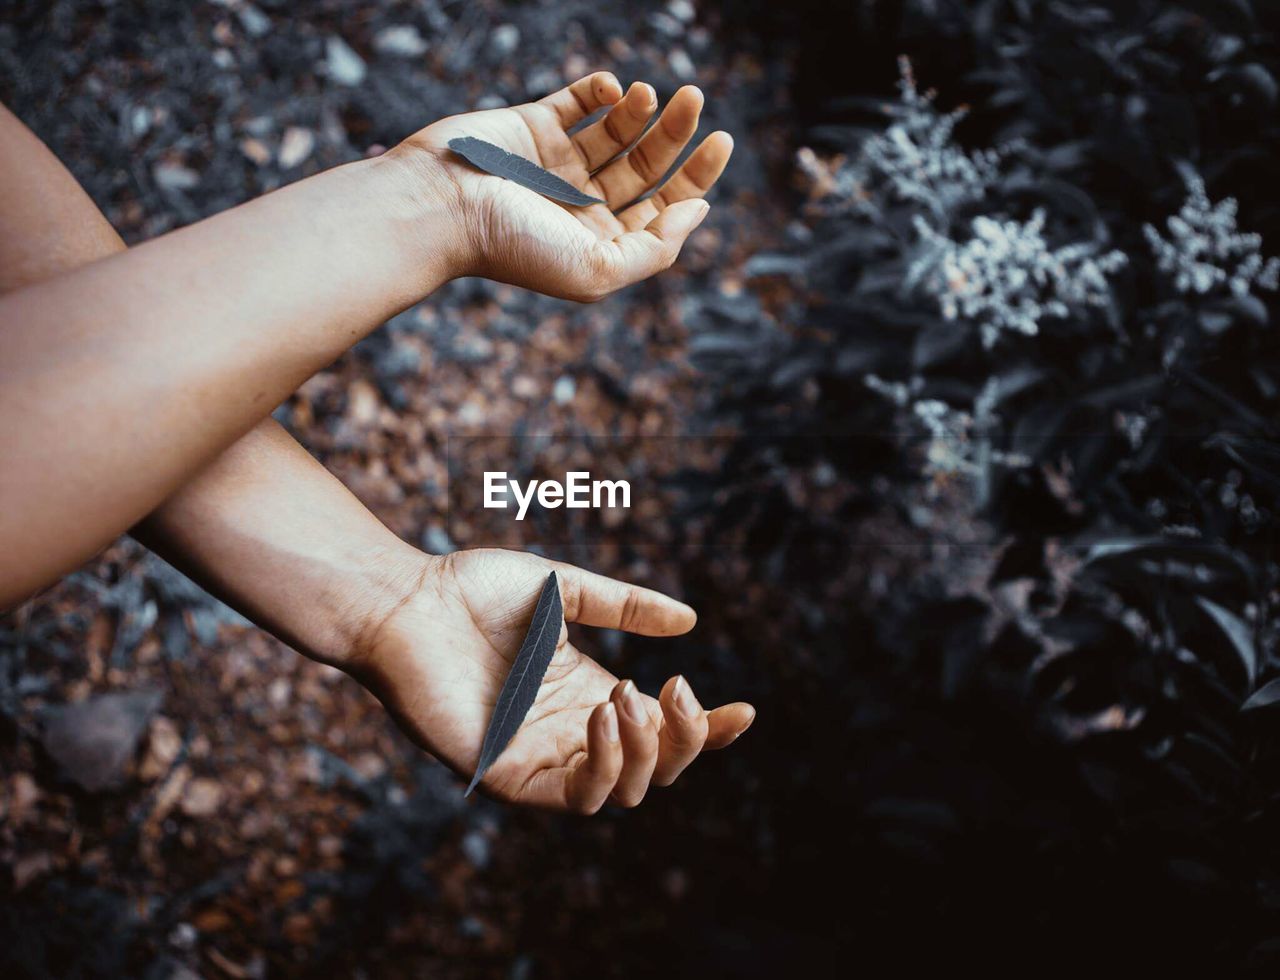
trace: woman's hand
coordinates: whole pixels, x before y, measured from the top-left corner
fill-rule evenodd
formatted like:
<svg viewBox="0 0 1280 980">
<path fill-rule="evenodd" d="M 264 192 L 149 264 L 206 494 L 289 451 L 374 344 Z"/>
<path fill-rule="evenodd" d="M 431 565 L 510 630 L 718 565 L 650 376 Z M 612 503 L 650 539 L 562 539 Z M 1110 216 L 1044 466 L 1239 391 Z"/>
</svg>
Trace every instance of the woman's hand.
<svg viewBox="0 0 1280 980">
<path fill-rule="evenodd" d="M 653 190 L 695 133 L 703 102 L 701 91 L 690 85 L 679 90 L 647 133 L 645 128 L 658 106 L 653 87 L 637 81 L 624 93 L 614 74 L 600 71 L 534 103 L 446 118 L 409 137 L 394 153 L 426 163 L 456 189 L 458 213 L 468 245 L 461 274 L 479 275 L 571 300 L 592 301 L 671 266 L 690 232 L 704 219 L 709 206 L 702 199 L 723 171 L 734 146 L 728 133 L 712 132 L 668 181 L 642 202 L 635 199 Z M 462 136 L 478 137 L 535 162 L 606 204 L 578 208 L 559 204 L 517 184 L 477 170 L 447 150 L 449 140 Z M 604 117 L 571 136 L 569 129 L 603 106 L 613 106 Z"/>
<path fill-rule="evenodd" d="M 661 594 L 528 554 L 495 550 L 473 550 L 440 557 L 422 556 L 416 587 L 370 634 L 345 666 L 382 700 L 406 732 L 418 743 L 463 775 L 473 772 L 489 720 L 548 572 L 557 571 L 566 621 L 654 636 L 680 635 L 691 629 L 697 617 L 689 607 Z M 574 648 L 562 626 L 558 645 L 534 704 L 512 741 L 480 784 L 491 795 L 513 802 L 594 814 L 608 799 L 622 806 L 637 806 L 651 783 L 669 786 L 702 750 L 727 746 L 748 727 L 756 714 L 750 705 L 737 702 L 705 712 L 682 676 L 670 678 L 657 699 L 639 693 L 631 682 L 618 679 Z"/>
</svg>

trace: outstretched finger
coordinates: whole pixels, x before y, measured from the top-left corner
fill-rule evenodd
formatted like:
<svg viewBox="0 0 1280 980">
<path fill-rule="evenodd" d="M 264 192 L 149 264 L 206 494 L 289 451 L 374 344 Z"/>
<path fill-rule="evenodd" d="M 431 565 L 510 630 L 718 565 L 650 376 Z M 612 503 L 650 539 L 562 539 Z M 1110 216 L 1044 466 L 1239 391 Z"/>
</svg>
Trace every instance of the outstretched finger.
<svg viewBox="0 0 1280 980">
<path fill-rule="evenodd" d="M 615 209 L 626 205 L 647 191 L 662 179 L 696 132 L 704 100 L 701 91 L 696 86 L 683 86 L 672 98 L 660 115 L 657 122 L 626 155 L 612 162 L 596 173 L 593 178 L 604 191 L 609 206 Z"/>
<path fill-rule="evenodd" d="M 629 207 L 618 216 L 626 230 L 633 230 L 645 227 L 666 207 L 688 199 L 705 197 L 722 174 L 731 156 L 734 145 L 732 137 L 725 131 L 716 131 L 708 136 L 688 158 L 676 173 L 648 198 Z"/>
<path fill-rule="evenodd" d="M 708 714 L 708 733 L 704 748 L 710 750 L 724 748 L 733 742 L 750 727 L 756 716 L 756 710 L 748 703 L 736 702 L 713 709 Z"/>
<path fill-rule="evenodd" d="M 588 169 L 594 170 L 604 165 L 629 147 L 641 134 L 657 107 L 657 96 L 651 85 L 635 81 L 627 91 L 625 96 L 602 118 L 571 137 L 582 153 Z"/>
<path fill-rule="evenodd" d="M 647 636 L 673 636 L 688 632 L 696 623 L 696 612 L 684 603 L 653 590 L 622 582 L 563 563 L 553 563 L 561 585 L 565 621 L 588 626 L 615 629 Z"/>
<path fill-rule="evenodd" d="M 539 100 L 536 104 L 544 106 L 553 110 L 566 130 L 603 106 L 616 104 L 623 95 L 622 87 L 612 72 L 600 71 L 584 77 L 557 91 Z"/>
<path fill-rule="evenodd" d="M 632 681 L 620 682 L 614 689 L 611 698 L 617 710 L 623 751 L 623 763 L 611 796 L 614 802 L 624 807 L 636 807 L 646 794 L 657 762 L 658 744 L 658 730 L 642 696 Z"/>
<path fill-rule="evenodd" d="M 663 725 L 659 735 L 658 761 L 652 779 L 654 785 L 669 787 L 702 750 L 709 730 L 708 717 L 683 676 L 678 676 L 669 680 L 660 694 L 659 699 L 663 715 Z"/>
<path fill-rule="evenodd" d="M 616 707 L 611 701 L 597 706 L 590 715 L 587 724 L 587 753 L 580 763 L 565 776 L 565 801 L 568 808 L 576 812 L 589 815 L 599 810 L 615 787 L 623 764 L 623 754 Z"/>
</svg>

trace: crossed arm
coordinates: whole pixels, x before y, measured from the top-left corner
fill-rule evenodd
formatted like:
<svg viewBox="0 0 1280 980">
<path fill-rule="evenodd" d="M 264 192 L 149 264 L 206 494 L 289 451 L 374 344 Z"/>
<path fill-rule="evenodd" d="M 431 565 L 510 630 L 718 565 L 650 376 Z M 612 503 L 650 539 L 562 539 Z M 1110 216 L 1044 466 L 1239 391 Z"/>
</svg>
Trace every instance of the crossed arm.
<svg viewBox="0 0 1280 980">
<path fill-rule="evenodd" d="M 567 620 L 659 636 L 692 627 L 693 611 L 668 597 L 526 555 L 481 551 L 439 558 L 422 554 L 397 539 L 277 425 L 264 417 L 292 388 L 378 324 L 454 275 L 481 274 L 569 298 L 590 300 L 669 265 L 707 208 L 699 199 L 719 175 L 732 147 L 726 134 L 712 134 L 655 197 L 615 212 L 651 187 L 695 131 L 702 99 L 695 89 L 682 89 L 633 152 L 622 156 L 657 107 L 651 88 L 635 84 L 625 96 L 613 76 L 600 72 L 535 104 L 447 119 L 418 133 L 383 158 L 342 167 L 129 251 L 49 153 L 8 114 L 0 120 L 2 167 L 0 297 L 0 414 L 23 421 L 0 432 L 0 604 L 15 601 L 85 558 L 130 525 L 140 538 L 262 625 L 309 655 L 347 669 L 374 691 L 415 739 L 457 769 L 470 769 L 524 620 L 549 567 L 561 571 Z M 633 806 L 651 782 L 668 783 L 704 748 L 727 744 L 749 724 L 754 711 L 740 704 L 704 712 L 682 680 L 673 677 L 658 700 L 645 697 L 577 652 L 564 635 L 530 719 L 485 782 L 487 790 L 508 799 L 591 812 L 609 798 Z M 481 136 L 533 159 L 610 203 L 574 212 L 451 160 L 442 147 L 459 133 Z M 604 104 L 613 106 L 604 119 L 570 137 L 565 130 Z"/>
</svg>

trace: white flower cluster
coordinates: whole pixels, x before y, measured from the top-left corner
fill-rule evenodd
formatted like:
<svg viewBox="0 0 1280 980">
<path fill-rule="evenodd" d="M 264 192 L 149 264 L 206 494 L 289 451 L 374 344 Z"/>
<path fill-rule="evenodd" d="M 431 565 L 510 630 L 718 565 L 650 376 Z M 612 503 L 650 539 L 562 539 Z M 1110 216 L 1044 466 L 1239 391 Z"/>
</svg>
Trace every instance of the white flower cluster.
<svg viewBox="0 0 1280 980">
<path fill-rule="evenodd" d="M 1037 210 L 1028 222 L 1002 221 L 983 216 L 972 221 L 973 238 L 959 244 L 933 228 L 919 215 L 914 223 L 922 241 L 923 251 L 908 270 L 907 286 L 922 286 L 937 298 L 946 319 L 962 317 L 979 322 L 984 346 L 991 348 L 1004 332 L 1037 335 L 1042 318 L 1068 316 L 1072 308 L 1106 305 L 1111 295 L 1107 276 L 1125 265 L 1128 258 L 1118 250 L 1099 255 L 1095 245 L 1077 242 L 1051 250 L 1044 237 L 1045 211 Z"/>
<path fill-rule="evenodd" d="M 978 476 L 981 470 L 974 457 L 976 449 L 970 439 L 975 421 L 970 414 L 939 400 L 924 399 L 914 402 L 913 409 L 915 417 L 928 433 L 930 437 L 925 456 L 925 474 L 936 478 L 959 474 Z"/>
<path fill-rule="evenodd" d="M 952 136 L 956 126 L 966 113 L 964 109 L 942 114 L 934 104 L 934 92 L 919 93 L 909 61 L 901 58 L 900 102 L 885 108 L 893 119 L 886 131 L 864 140 L 859 156 L 837 176 L 838 192 L 864 209 L 873 209 L 871 195 L 883 189 L 899 200 L 919 202 L 939 215 L 949 214 L 958 204 L 982 198 L 997 178 L 1003 153 L 999 150 L 968 152 L 953 143 Z"/>
<path fill-rule="evenodd" d="M 995 421 L 996 403 L 999 385 L 996 379 L 989 379 L 975 398 L 971 412 L 955 407 L 941 400 L 917 397 L 923 385 L 923 379 L 916 375 L 907 382 L 888 381 L 874 374 L 866 374 L 863 379 L 867 387 L 898 407 L 909 408 L 914 422 L 929 436 L 925 449 L 924 473 L 934 479 L 944 481 L 951 477 L 962 476 L 982 481 L 986 466 L 993 465 L 1020 468 L 1031 465 L 1024 456 L 992 449 L 987 437 Z"/>
<path fill-rule="evenodd" d="M 1215 205 L 1209 200 L 1203 178 L 1186 166 L 1183 175 L 1189 194 L 1179 214 L 1167 218 L 1168 240 L 1152 225 L 1144 225 L 1144 231 L 1156 257 L 1160 271 L 1173 275 L 1176 288 L 1183 293 L 1206 294 L 1225 284 L 1236 297 L 1248 296 L 1254 286 L 1271 290 L 1280 288 L 1280 258 L 1265 260 L 1260 253 L 1261 235 L 1237 231 L 1238 202 L 1233 198 L 1227 198 Z"/>
</svg>

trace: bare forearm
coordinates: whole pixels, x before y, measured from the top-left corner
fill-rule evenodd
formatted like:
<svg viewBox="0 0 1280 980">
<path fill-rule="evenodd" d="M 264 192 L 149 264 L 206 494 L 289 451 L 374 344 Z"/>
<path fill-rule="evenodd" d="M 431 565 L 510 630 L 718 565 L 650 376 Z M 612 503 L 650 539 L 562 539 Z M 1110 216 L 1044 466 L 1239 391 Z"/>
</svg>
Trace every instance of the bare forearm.
<svg viewBox="0 0 1280 980">
<path fill-rule="evenodd" d="M 360 640 L 364 622 L 411 586 L 422 557 L 391 534 L 339 482 L 272 419 L 263 420 L 162 503 L 133 530 L 142 541 L 246 615 L 307 654 L 338 664 Z M 124 243 L 60 161 L 10 113 L 0 107 L 0 244 L 0 294 L 31 285 L 126 250 Z"/>
<path fill-rule="evenodd" d="M 432 188 L 394 157 L 341 167 L 142 246 L 0 298 L 0 416 L 12 422 L 0 429 L 0 604 L 12 601 L 83 559 L 149 512 L 205 463 L 251 428 L 297 385 L 395 312 L 418 300 L 450 275 L 454 237 L 446 201 L 433 208 Z"/>
<path fill-rule="evenodd" d="M 411 593 L 421 572 L 422 555 L 396 537 L 333 476 L 274 421 L 266 421 L 241 438 L 133 530 L 136 537 L 230 605 L 301 652 L 330 663 L 341 664 L 366 631 L 389 613 L 397 598 Z"/>
</svg>

